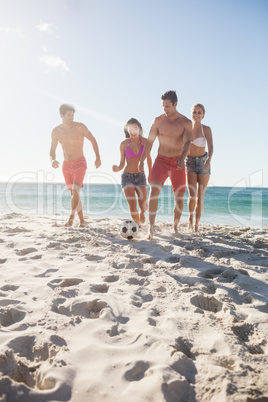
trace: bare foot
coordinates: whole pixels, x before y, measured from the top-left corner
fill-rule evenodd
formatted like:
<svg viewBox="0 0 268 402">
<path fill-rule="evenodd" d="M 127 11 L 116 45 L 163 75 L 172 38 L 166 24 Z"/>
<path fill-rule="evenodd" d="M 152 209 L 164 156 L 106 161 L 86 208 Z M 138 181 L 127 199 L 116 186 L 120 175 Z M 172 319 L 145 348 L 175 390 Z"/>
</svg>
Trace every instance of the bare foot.
<svg viewBox="0 0 268 402">
<path fill-rule="evenodd" d="M 147 235 L 146 240 L 152 240 L 154 236 L 154 225 L 150 225 Z"/>
<path fill-rule="evenodd" d="M 74 219 L 73 218 L 69 218 L 68 222 L 65 224 L 65 227 L 72 227 Z"/>
<path fill-rule="evenodd" d="M 175 224 L 173 226 L 173 231 L 174 233 L 178 233 L 178 226 L 179 225 Z"/>
<path fill-rule="evenodd" d="M 193 231 L 193 224 L 188 223 L 188 229 L 191 231 Z"/>
<path fill-rule="evenodd" d="M 198 232 L 199 230 L 198 224 L 195 224 L 194 229 L 195 232 Z"/>
<path fill-rule="evenodd" d="M 80 221 L 80 223 L 79 227 L 82 228 L 86 227 L 87 224 L 86 221 L 82 220 L 84 221 Z"/>
<path fill-rule="evenodd" d="M 140 213 L 140 222 L 143 224 L 145 221 L 145 216 L 144 211 L 141 210 Z"/>
</svg>

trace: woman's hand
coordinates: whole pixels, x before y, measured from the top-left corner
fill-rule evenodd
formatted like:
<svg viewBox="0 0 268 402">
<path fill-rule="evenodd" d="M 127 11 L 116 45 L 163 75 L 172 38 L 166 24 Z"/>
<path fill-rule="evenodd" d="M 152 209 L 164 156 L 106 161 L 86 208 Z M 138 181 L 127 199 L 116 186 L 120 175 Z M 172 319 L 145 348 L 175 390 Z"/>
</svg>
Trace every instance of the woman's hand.
<svg viewBox="0 0 268 402">
<path fill-rule="evenodd" d="M 118 172 L 119 171 L 119 167 L 117 165 L 113 165 L 112 168 L 113 172 Z"/>
<path fill-rule="evenodd" d="M 204 164 L 204 169 L 206 169 L 206 170 L 210 168 L 210 160 L 211 159 L 207 158 Z"/>
</svg>

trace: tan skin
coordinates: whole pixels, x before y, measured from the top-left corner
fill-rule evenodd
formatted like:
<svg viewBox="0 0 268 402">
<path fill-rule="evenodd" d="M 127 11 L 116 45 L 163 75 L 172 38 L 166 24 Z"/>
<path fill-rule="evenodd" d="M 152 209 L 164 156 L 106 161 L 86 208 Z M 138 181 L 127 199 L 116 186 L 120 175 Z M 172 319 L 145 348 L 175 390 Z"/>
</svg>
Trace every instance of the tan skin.
<svg viewBox="0 0 268 402">
<path fill-rule="evenodd" d="M 200 175 L 193 172 L 187 172 L 186 179 L 187 177 L 187 186 L 189 194 L 188 202 L 189 218 L 189 228 L 193 229 L 197 232 L 199 228 L 199 224 L 201 216 L 203 210 L 204 198 L 205 193 L 210 177 L 210 173 L 206 174 Z M 195 138 L 203 137 L 201 129 L 201 122 L 204 117 L 204 113 L 203 109 L 199 106 L 194 106 L 191 111 L 193 126 L 192 130 L 193 134 L 192 140 L 197 139 Z M 204 168 L 207 169 L 209 168 L 213 152 L 213 141 L 212 134 L 211 130 L 209 126 L 202 125 L 205 137 L 207 141 L 208 152 L 208 156 L 206 160 Z M 206 151 L 205 147 L 199 147 L 191 143 L 189 151 L 189 156 L 195 157 L 204 155 Z M 194 214 L 195 210 L 195 223 L 193 227 Z"/>
<path fill-rule="evenodd" d="M 92 134 L 84 124 L 75 122 L 73 121 L 74 113 L 73 111 L 67 111 L 64 115 L 60 115 L 62 119 L 62 124 L 53 129 L 51 136 L 50 158 L 53 168 L 59 168 L 59 163 L 56 159 L 56 149 L 59 143 L 61 144 L 63 151 L 64 161 L 74 161 L 84 156 L 83 152 L 84 138 L 88 139 L 91 143 L 96 157 L 95 166 L 97 168 L 101 166 L 101 162 L 100 158 L 98 145 L 96 140 Z M 82 186 L 82 183 L 73 183 L 73 187 L 71 191 L 71 213 L 68 221 L 65 226 L 72 226 L 76 211 L 80 221 L 80 227 L 84 227 L 85 224 L 80 197 L 80 190 Z"/>
<path fill-rule="evenodd" d="M 147 139 L 139 136 L 140 132 L 139 126 L 136 124 L 128 124 L 128 130 L 130 137 L 123 141 L 120 145 L 120 165 L 113 165 L 111 169 L 115 172 L 118 172 L 124 168 L 124 172 L 129 173 L 140 173 L 138 169 L 138 165 L 141 157 L 125 158 L 125 152 L 128 145 L 128 140 L 130 140 L 130 147 L 137 156 L 141 147 L 140 137 L 142 139 L 142 143 L 146 145 Z M 133 186 L 123 188 L 124 193 L 129 206 L 130 213 L 133 220 L 140 226 L 145 222 L 145 216 L 144 214 L 147 209 L 147 191 L 146 187 L 142 187 L 136 188 Z M 150 175 L 152 163 L 150 154 L 148 154 L 147 159 L 147 163 Z M 137 197 L 140 212 L 138 212 L 136 199 L 136 195 Z"/>
<path fill-rule="evenodd" d="M 158 154 L 168 157 L 180 156 L 177 160 L 179 170 L 184 168 L 184 161 L 187 155 L 189 149 L 192 133 L 192 128 L 191 121 L 176 110 L 177 102 L 173 104 L 169 99 L 161 101 L 165 113 L 155 119 L 152 124 L 146 145 L 143 152 L 139 166 L 139 170 L 142 172 L 144 168 L 143 164 L 145 159 L 150 152 L 155 139 L 158 138 L 159 143 Z M 147 239 L 149 240 L 153 239 L 154 231 L 154 226 L 158 205 L 158 197 L 163 185 L 160 181 L 152 181 L 150 184 L 151 187 L 149 199 L 149 221 L 150 225 Z M 177 227 L 180 220 L 183 208 L 183 203 L 184 193 L 180 192 L 174 192 L 174 199 L 175 203 L 174 210 L 174 223 L 173 228 L 176 233 L 177 231 Z"/>
</svg>

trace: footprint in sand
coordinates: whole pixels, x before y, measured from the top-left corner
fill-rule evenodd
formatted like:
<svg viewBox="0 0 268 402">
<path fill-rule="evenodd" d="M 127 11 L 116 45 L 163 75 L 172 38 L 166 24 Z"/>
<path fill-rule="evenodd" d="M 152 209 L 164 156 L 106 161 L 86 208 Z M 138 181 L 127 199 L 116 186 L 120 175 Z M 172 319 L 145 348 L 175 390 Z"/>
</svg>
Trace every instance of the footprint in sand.
<svg viewBox="0 0 268 402">
<path fill-rule="evenodd" d="M 140 279 L 133 277 L 132 278 L 128 278 L 130 279 L 126 282 L 132 285 L 134 285 L 145 286 L 149 284 L 148 280 L 144 279 Z"/>
<path fill-rule="evenodd" d="M 57 287 L 69 287 L 77 285 L 82 282 L 83 282 L 83 279 L 77 278 L 66 278 L 64 279 L 55 279 L 49 282 L 48 285 L 50 287 L 53 289 Z"/>
<path fill-rule="evenodd" d="M 0 259 L 0 264 L 4 264 L 7 260 L 7 258 L 3 258 L 5 259 Z"/>
<path fill-rule="evenodd" d="M 64 298 L 57 298 L 53 302 L 52 310 L 60 314 L 68 316 L 78 316 L 86 318 L 93 319 L 99 318 L 101 313 L 104 308 L 108 306 L 106 302 L 96 299 L 89 301 L 79 301 L 78 297 L 74 300 L 67 300 Z"/>
<path fill-rule="evenodd" d="M 215 276 L 217 276 L 221 275 L 224 270 L 224 268 L 218 268 L 214 267 L 216 268 L 212 268 L 198 274 L 198 276 L 208 279 L 214 279 Z"/>
<path fill-rule="evenodd" d="M 254 333 L 254 329 L 253 325 L 244 323 L 245 324 L 241 324 L 235 325 L 231 328 L 233 332 L 241 341 L 245 342 L 249 341 L 249 336 Z"/>
<path fill-rule="evenodd" d="M 24 318 L 26 313 L 20 310 L 13 307 L 9 308 L 0 308 L 0 326 L 4 327 L 8 327 L 20 321 Z"/>
<path fill-rule="evenodd" d="M 218 258 L 229 257 L 234 255 L 238 253 L 237 251 L 233 251 L 229 250 L 227 251 L 221 250 L 223 251 L 219 251 L 212 254 L 212 256 Z"/>
<path fill-rule="evenodd" d="M 134 381 L 139 381 L 143 378 L 144 378 L 146 372 L 149 368 L 150 366 L 148 362 L 142 361 L 138 361 L 134 363 L 131 363 L 131 368 L 125 372 L 124 376 L 126 380 L 131 382 Z"/>
<path fill-rule="evenodd" d="M 167 290 L 164 286 L 158 286 L 160 287 L 156 288 L 156 291 L 160 293 L 164 293 L 168 291 Z"/>
<path fill-rule="evenodd" d="M 164 246 L 160 248 L 162 249 L 161 250 L 167 253 L 169 253 L 175 248 L 172 246 Z"/>
<path fill-rule="evenodd" d="M 200 309 L 216 313 L 222 310 L 222 303 L 212 296 L 205 296 L 201 294 L 195 296 L 190 299 L 190 302 L 199 309 Z"/>
<path fill-rule="evenodd" d="M 17 250 L 16 254 L 19 256 L 24 256 L 30 254 L 30 253 L 38 251 L 36 248 L 25 248 L 27 249 Z"/>
<path fill-rule="evenodd" d="M 182 337 L 179 337 L 175 339 L 174 352 L 179 351 L 183 353 L 189 358 L 194 360 L 197 355 L 197 354 L 192 353 L 192 348 L 193 346 L 191 342 L 187 339 Z"/>
<path fill-rule="evenodd" d="M 89 261 L 99 261 L 104 259 L 106 258 L 98 255 L 91 254 L 93 255 L 85 255 L 85 259 Z"/>
<path fill-rule="evenodd" d="M 234 281 L 238 276 L 238 275 L 237 271 L 232 268 L 227 268 L 229 269 L 224 270 L 219 279 L 218 280 L 219 282 L 223 282 L 230 283 Z"/>
<path fill-rule="evenodd" d="M 110 337 L 114 337 L 119 335 L 118 326 L 118 324 L 114 325 L 113 325 L 110 330 L 107 331 L 107 333 L 108 333 Z"/>
<path fill-rule="evenodd" d="M 198 276 L 208 279 L 213 279 L 218 276 L 217 281 L 220 282 L 230 283 L 233 282 L 238 276 L 238 271 L 232 268 L 226 268 L 228 269 L 221 268 L 217 268 L 215 267 L 199 274 Z"/>
<path fill-rule="evenodd" d="M 110 276 L 106 276 L 104 279 L 105 282 L 109 282 L 109 283 L 118 281 L 119 279 L 119 275 L 108 275 Z"/>
<path fill-rule="evenodd" d="M 24 400 L 32 401 L 37 400 L 43 401 L 48 400 L 61 400 L 56 397 L 50 397 L 55 393 L 59 392 L 58 388 L 62 388 L 61 391 L 66 391 L 68 387 L 60 378 L 57 378 L 57 372 L 62 373 L 66 364 L 63 360 L 57 360 L 57 354 L 61 351 L 68 351 L 67 345 L 64 339 L 56 335 L 52 335 L 47 341 L 42 340 L 40 344 L 37 343 L 35 336 L 24 336 L 15 338 L 2 347 L 0 351 L 0 372 L 4 373 L 0 381 L 0 386 L 3 393 L 9 395 L 8 401 L 17 400 L 16 388 L 13 383 L 20 383 L 20 389 L 23 395 L 29 395 Z M 46 391 L 44 397 L 40 394 L 40 390 Z M 49 374 L 48 366 L 52 368 L 52 372 Z M 14 388 L 14 394 L 10 393 Z M 28 393 L 30 387 L 31 394 Z M 44 364 L 44 369 L 41 368 Z"/>
<path fill-rule="evenodd" d="M 33 260 L 41 259 L 43 256 L 41 255 L 36 255 L 29 258 Z"/>
<path fill-rule="evenodd" d="M 169 256 L 164 260 L 170 263 L 177 263 L 181 261 L 181 257 L 178 255 L 173 255 Z"/>
<path fill-rule="evenodd" d="M 31 231 L 25 228 L 17 227 L 13 228 L 9 228 L 6 230 L 4 231 L 11 234 L 22 233 L 30 232 Z"/>
<path fill-rule="evenodd" d="M 140 289 L 142 290 L 138 290 L 132 297 L 132 304 L 137 307 L 141 307 L 143 303 L 147 303 L 152 301 L 153 299 L 153 297 L 149 291 L 145 289 Z"/>
<path fill-rule="evenodd" d="M 2 291 L 14 291 L 18 289 L 19 287 L 19 286 L 7 284 L 3 286 L 0 288 Z"/>
<path fill-rule="evenodd" d="M 20 300 L 12 299 L 5 298 L 1 300 L 0 301 L 0 306 L 2 307 L 12 305 L 20 304 L 21 302 Z"/>
<path fill-rule="evenodd" d="M 138 269 L 139 268 L 135 269 L 135 271 L 138 275 L 143 277 L 150 276 L 151 274 L 151 272 L 147 271 L 148 270 Z"/>
<path fill-rule="evenodd" d="M 255 335 L 254 327 L 252 324 L 244 323 L 242 324 L 236 324 L 232 327 L 231 328 L 233 332 L 238 338 L 246 347 L 248 349 L 249 353 L 253 355 L 260 354 L 265 354 L 264 349 L 267 343 L 265 338 L 263 338 L 259 337 L 257 333 Z"/>
<path fill-rule="evenodd" d="M 56 272 L 59 270 L 57 269 L 47 269 L 44 273 L 36 275 L 34 276 L 38 278 L 39 277 L 47 277 L 51 276 L 51 274 Z"/>
<path fill-rule="evenodd" d="M 94 284 L 96 285 L 92 285 L 90 288 L 91 291 L 99 293 L 107 293 L 109 289 L 109 287 L 107 285 L 103 284 Z"/>
<path fill-rule="evenodd" d="M 60 247 L 63 245 L 59 242 L 51 242 L 45 247 L 50 248 L 57 248 L 59 250 L 63 249 L 63 247 Z"/>
<path fill-rule="evenodd" d="M 201 289 L 202 290 L 206 293 L 211 294 L 215 294 L 217 289 L 215 285 L 214 284 L 210 284 Z"/>
<path fill-rule="evenodd" d="M 224 368 L 230 371 L 232 371 L 236 370 L 238 365 L 239 365 L 232 357 L 226 356 L 218 356 L 216 360 L 215 359 L 214 364 Z"/>
</svg>

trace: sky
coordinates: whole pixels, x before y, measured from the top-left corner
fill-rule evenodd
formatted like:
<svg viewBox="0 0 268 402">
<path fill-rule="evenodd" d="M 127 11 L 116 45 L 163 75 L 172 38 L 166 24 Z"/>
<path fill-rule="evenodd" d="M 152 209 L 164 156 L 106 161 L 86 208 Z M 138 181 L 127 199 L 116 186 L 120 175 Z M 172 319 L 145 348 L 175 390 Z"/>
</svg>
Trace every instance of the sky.
<svg viewBox="0 0 268 402">
<path fill-rule="evenodd" d="M 203 123 L 211 127 L 214 143 L 210 186 L 229 186 L 268 187 L 268 131 L 266 122 L 268 115 L 268 0 L 97 0 L 0 0 L 0 88 L 1 116 L 0 181 L 63 181 L 62 171 L 51 168 L 49 156 L 52 129 L 62 122 L 58 110 L 61 103 L 72 103 L 76 109 L 75 120 L 85 124 L 98 141 L 103 166 L 96 170 L 94 166 L 95 157 L 90 142 L 85 140 L 84 152 L 88 163 L 87 182 L 120 183 L 121 173 L 112 173 L 112 164 L 119 164 L 120 157 L 119 150 L 120 142 L 124 140 L 123 125 L 129 118 L 134 117 L 140 120 L 147 138 L 153 118 L 162 114 L 161 95 L 169 89 L 176 90 L 178 97 L 178 111 L 189 118 L 192 105 L 201 102 L 207 110 Z M 57 149 L 57 159 L 62 165 L 63 157 L 60 145 Z M 152 152 L 153 159 L 157 156 L 158 142 L 156 138 Z"/>
</svg>

